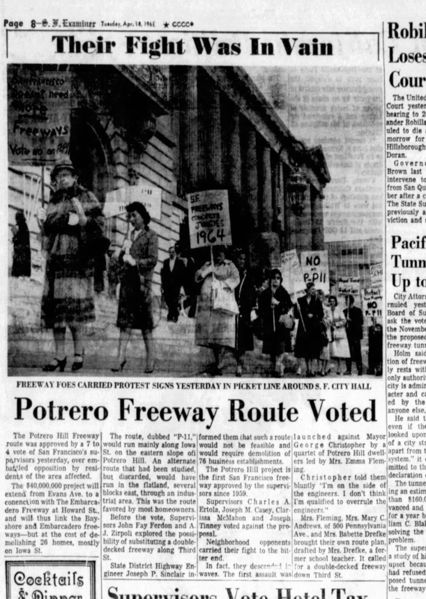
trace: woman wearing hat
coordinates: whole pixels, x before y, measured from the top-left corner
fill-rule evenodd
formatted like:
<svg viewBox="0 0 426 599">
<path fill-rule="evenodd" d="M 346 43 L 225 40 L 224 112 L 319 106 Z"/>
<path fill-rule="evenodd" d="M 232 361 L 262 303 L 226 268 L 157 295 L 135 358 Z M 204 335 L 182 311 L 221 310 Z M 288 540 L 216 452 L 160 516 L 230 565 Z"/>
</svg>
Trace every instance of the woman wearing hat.
<svg viewBox="0 0 426 599">
<path fill-rule="evenodd" d="M 306 294 L 296 301 L 296 316 L 299 320 L 295 345 L 295 356 L 298 358 L 304 358 L 306 365 L 306 376 L 311 377 L 315 375 L 313 369 L 315 360 L 318 360 L 321 350 L 322 345 L 321 336 L 321 323 L 324 317 L 323 307 L 321 301 L 317 298 L 316 289 L 313 282 L 308 282 L 306 288 Z"/>
<path fill-rule="evenodd" d="M 200 285 L 200 291 L 197 303 L 195 330 L 195 343 L 200 346 L 210 347 L 213 351 L 214 362 L 208 369 L 208 373 L 214 375 L 222 375 L 223 361 L 226 348 L 235 350 L 236 340 L 236 321 L 235 316 L 238 312 L 238 307 L 235 300 L 234 291 L 240 281 L 239 273 L 234 263 L 226 259 L 225 248 L 218 246 L 214 248 L 214 263 L 206 262 L 195 274 L 195 282 Z M 213 300 L 215 278 L 223 288 L 224 293 L 229 295 L 235 305 L 235 313 L 216 309 Z"/>
<path fill-rule="evenodd" d="M 85 324 L 95 320 L 93 272 L 93 259 L 96 241 L 103 239 L 103 218 L 100 205 L 94 194 L 77 184 L 76 172 L 71 162 L 61 162 L 55 166 L 51 174 L 54 190 L 47 208 L 43 231 L 46 238 L 47 260 L 41 311 L 44 327 L 53 329 L 55 348 L 55 356 L 42 370 L 46 372 L 58 370 L 63 373 L 67 360 L 65 350 L 66 327 L 70 329 L 74 346 L 74 357 L 71 370 L 78 371 L 83 367 L 83 348 L 82 329 Z"/>
</svg>

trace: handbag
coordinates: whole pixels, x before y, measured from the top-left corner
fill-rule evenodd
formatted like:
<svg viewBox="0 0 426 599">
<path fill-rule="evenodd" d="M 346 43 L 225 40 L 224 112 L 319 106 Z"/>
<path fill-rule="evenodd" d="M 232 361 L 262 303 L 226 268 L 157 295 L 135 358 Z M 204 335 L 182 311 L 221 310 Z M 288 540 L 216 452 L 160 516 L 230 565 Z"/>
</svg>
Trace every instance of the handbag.
<svg viewBox="0 0 426 599">
<path fill-rule="evenodd" d="M 289 313 L 283 314 L 279 317 L 279 323 L 285 327 L 283 328 L 290 330 L 290 331 L 294 329 L 295 325 L 295 320 L 294 316 L 291 312 L 287 312 Z"/>
<path fill-rule="evenodd" d="M 223 283 L 215 277 L 212 278 L 212 307 L 213 311 L 221 312 L 225 314 L 235 315 L 239 314 L 239 310 L 233 291 L 225 287 Z"/>
<path fill-rule="evenodd" d="M 320 343 L 321 347 L 325 347 L 328 345 L 329 341 L 327 333 L 327 329 L 326 324 L 322 321 L 320 324 Z"/>
<path fill-rule="evenodd" d="M 334 328 L 333 332 L 333 336 L 334 340 L 339 340 L 344 339 L 346 335 L 345 328 L 343 325 L 342 327 L 340 327 Z"/>
</svg>

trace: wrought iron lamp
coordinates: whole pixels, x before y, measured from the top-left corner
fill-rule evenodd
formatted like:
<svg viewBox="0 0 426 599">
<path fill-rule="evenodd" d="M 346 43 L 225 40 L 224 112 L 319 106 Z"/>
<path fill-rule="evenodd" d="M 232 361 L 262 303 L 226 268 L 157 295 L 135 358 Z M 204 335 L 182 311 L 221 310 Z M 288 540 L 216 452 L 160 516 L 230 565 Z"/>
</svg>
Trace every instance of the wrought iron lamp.
<svg viewBox="0 0 426 599">
<path fill-rule="evenodd" d="M 305 197 L 308 185 L 304 175 L 298 168 L 291 173 L 287 183 L 287 191 L 291 208 L 296 216 L 300 216 L 304 210 Z"/>
</svg>

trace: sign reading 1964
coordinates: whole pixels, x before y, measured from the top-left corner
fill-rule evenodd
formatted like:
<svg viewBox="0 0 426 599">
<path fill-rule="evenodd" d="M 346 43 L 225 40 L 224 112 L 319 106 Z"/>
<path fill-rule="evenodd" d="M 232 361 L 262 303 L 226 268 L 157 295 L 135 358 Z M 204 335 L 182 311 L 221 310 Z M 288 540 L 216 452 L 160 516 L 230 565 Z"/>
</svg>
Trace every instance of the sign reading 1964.
<svg viewBox="0 0 426 599">
<path fill-rule="evenodd" d="M 218 245 L 232 245 L 228 194 L 227 190 L 207 190 L 189 194 L 187 195 L 189 212 L 189 225 L 190 243 L 191 249 L 202 247 Z"/>
</svg>

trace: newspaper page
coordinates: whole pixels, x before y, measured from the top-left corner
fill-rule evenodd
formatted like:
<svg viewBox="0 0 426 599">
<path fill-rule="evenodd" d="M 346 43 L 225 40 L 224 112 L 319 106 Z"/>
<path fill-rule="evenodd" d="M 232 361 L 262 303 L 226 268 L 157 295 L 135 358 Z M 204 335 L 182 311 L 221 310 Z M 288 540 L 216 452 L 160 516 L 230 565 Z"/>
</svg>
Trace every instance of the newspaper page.
<svg viewBox="0 0 426 599">
<path fill-rule="evenodd" d="M 423 599 L 426 595 L 425 437 L 426 207 L 426 23 L 418 2 L 306 3 L 284 6 L 277 2 L 187 3 L 66 5 L 5 1 L 1 25 L 2 129 L 2 344 L 0 597 L 11 599 Z"/>
</svg>

